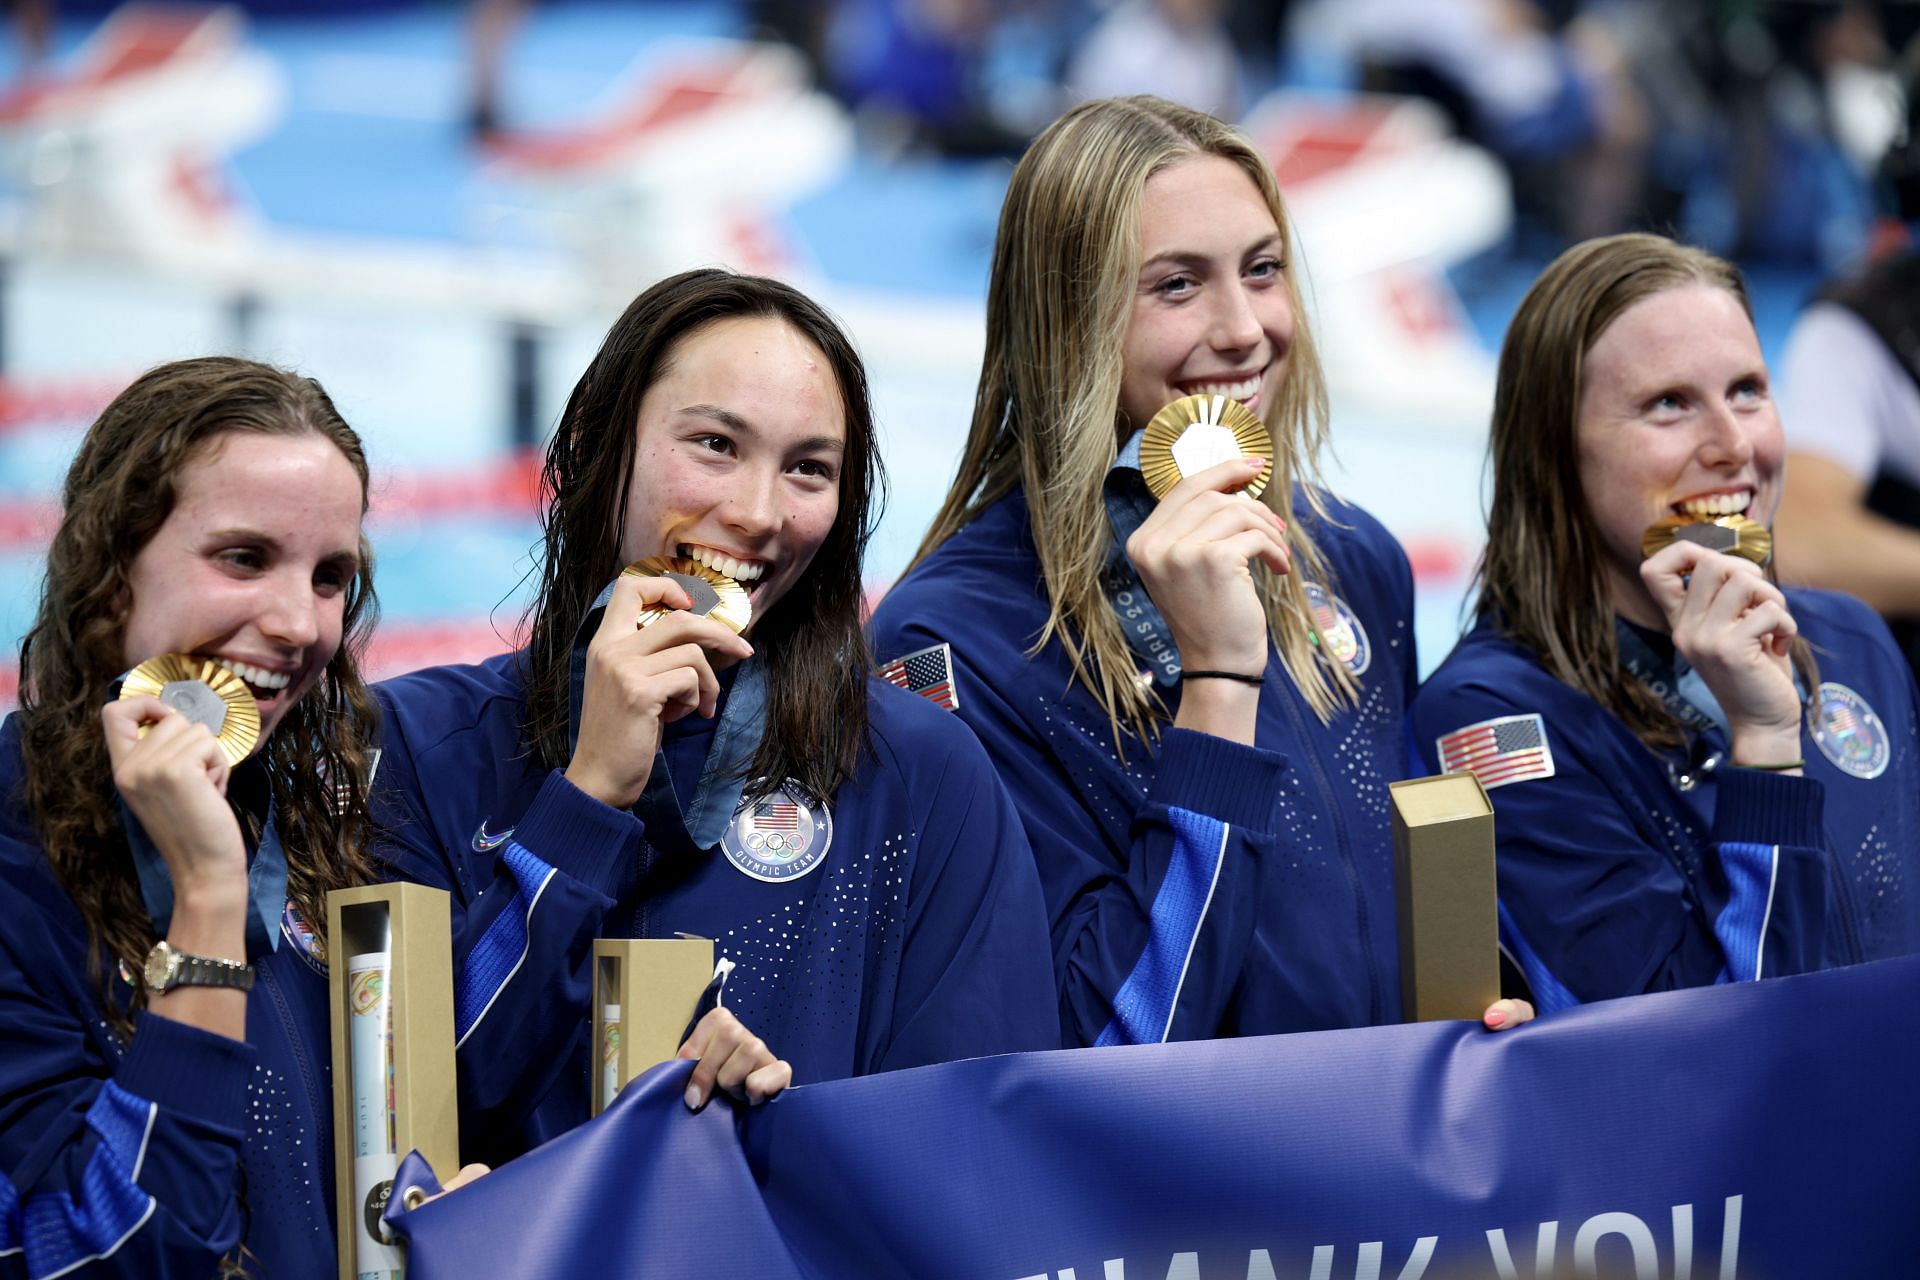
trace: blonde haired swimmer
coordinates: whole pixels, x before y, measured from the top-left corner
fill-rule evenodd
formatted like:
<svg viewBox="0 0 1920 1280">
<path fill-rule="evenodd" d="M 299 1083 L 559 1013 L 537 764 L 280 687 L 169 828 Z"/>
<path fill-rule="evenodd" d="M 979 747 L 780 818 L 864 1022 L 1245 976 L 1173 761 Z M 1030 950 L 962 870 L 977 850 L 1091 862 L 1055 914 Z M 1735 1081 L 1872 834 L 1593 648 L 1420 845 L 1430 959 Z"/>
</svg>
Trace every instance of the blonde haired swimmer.
<svg viewBox="0 0 1920 1280">
<path fill-rule="evenodd" d="M 1061 117 L 1035 141 L 1015 172 L 1002 213 L 989 289 L 986 355 L 961 468 L 914 564 L 878 607 L 872 629 L 883 658 L 947 646 L 959 713 L 981 737 L 1020 810 L 1047 893 L 1064 1034 L 1069 1044 L 1107 1044 L 1357 1026 L 1397 1020 L 1399 1001 L 1386 785 L 1406 770 L 1404 712 L 1415 686 L 1411 575 L 1403 552 L 1377 520 L 1331 495 L 1316 470 L 1326 424 L 1325 385 L 1302 303 L 1295 249 L 1280 191 L 1263 157 L 1221 121 L 1155 98 L 1089 102 Z M 1185 476 L 1157 503 L 1141 474 L 1140 433 L 1167 402 L 1196 395 L 1236 402 L 1267 426 L 1273 458 L 1229 458 Z M 1531 1010 L 1502 1002 L 1487 1013 L 1489 1027 L 1523 1022 Z"/>
</svg>

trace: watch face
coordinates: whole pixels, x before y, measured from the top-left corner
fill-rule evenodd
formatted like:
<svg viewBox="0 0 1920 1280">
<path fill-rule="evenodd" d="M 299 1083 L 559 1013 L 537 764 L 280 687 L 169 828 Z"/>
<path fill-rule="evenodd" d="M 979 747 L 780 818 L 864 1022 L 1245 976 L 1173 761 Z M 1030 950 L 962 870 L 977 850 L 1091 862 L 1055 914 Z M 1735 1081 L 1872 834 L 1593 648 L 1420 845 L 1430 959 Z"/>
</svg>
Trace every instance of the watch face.
<svg viewBox="0 0 1920 1280">
<path fill-rule="evenodd" d="M 149 953 L 144 964 L 144 976 L 146 985 L 150 990 L 163 992 L 167 989 L 175 967 L 175 953 L 167 941 L 161 940 Z"/>
</svg>

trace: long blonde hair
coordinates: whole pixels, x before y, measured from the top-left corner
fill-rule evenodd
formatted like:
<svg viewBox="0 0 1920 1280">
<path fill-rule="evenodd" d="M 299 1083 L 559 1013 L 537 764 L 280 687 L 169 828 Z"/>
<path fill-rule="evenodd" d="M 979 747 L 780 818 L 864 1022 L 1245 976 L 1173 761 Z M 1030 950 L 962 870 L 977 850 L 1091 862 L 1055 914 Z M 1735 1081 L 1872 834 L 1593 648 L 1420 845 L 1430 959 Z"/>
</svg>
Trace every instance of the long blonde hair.
<svg viewBox="0 0 1920 1280">
<path fill-rule="evenodd" d="M 1142 96 L 1089 102 L 1065 114 L 1036 139 L 1016 169 L 1000 217 L 988 294 L 986 351 L 970 431 L 957 476 L 915 558 L 916 564 L 1018 484 L 1028 496 L 1032 534 L 1049 593 L 1050 614 L 1031 651 L 1057 637 L 1072 661 L 1075 676 L 1104 706 L 1118 739 L 1124 729 L 1146 738 L 1166 708 L 1140 681 L 1120 624 L 1100 585 L 1113 547 L 1102 485 L 1122 438 L 1117 419 L 1130 308 L 1141 257 L 1140 208 L 1149 178 L 1188 157 L 1213 154 L 1239 164 L 1262 195 L 1280 232 L 1285 283 L 1296 321 L 1284 382 L 1264 415 L 1277 444 L 1273 475 L 1261 501 L 1288 516 L 1295 479 L 1301 480 L 1314 513 L 1330 519 L 1317 463 L 1328 421 L 1325 383 L 1298 287 L 1292 233 L 1276 180 L 1263 157 L 1240 134 L 1211 116 L 1157 98 Z M 1276 577 L 1257 562 L 1251 566 L 1283 666 L 1323 722 L 1358 693 L 1344 666 L 1317 662 L 1305 580 L 1331 585 L 1330 568 L 1303 521 L 1288 520 L 1293 573 Z"/>
<path fill-rule="evenodd" d="M 1752 320 L 1751 303 L 1737 268 L 1712 254 L 1656 235 L 1625 234 L 1586 241 L 1567 250 L 1546 268 L 1524 298 L 1508 328 L 1499 362 L 1489 448 L 1494 482 L 1486 550 L 1477 571 L 1476 613 L 1534 651 L 1550 674 L 1605 706 L 1651 747 L 1673 746 L 1683 739 L 1681 724 L 1657 694 L 1623 668 L 1616 636 L 1614 602 L 1606 579 L 1600 535 L 1586 501 L 1577 448 L 1585 357 L 1609 326 L 1632 306 L 1668 290 L 1697 284 L 1725 290 Z M 1808 690 L 1818 686 L 1818 666 L 1808 642 L 1796 637 L 1791 656 Z"/>
</svg>

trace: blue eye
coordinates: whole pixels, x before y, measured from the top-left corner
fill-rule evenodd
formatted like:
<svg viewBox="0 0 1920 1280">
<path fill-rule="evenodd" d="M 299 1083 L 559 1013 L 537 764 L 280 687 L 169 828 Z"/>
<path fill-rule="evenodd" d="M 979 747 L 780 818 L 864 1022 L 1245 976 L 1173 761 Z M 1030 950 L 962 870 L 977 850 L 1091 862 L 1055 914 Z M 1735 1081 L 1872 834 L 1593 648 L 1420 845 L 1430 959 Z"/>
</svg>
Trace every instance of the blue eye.
<svg viewBox="0 0 1920 1280">
<path fill-rule="evenodd" d="M 1273 257 L 1264 257 L 1253 262 L 1247 269 L 1247 274 L 1256 278 L 1264 280 L 1275 279 L 1283 275 L 1285 264 L 1281 259 Z"/>
<path fill-rule="evenodd" d="M 1177 275 L 1160 282 L 1154 286 L 1154 292 L 1166 297 L 1183 296 L 1197 287 L 1197 282 L 1191 276 Z"/>
</svg>

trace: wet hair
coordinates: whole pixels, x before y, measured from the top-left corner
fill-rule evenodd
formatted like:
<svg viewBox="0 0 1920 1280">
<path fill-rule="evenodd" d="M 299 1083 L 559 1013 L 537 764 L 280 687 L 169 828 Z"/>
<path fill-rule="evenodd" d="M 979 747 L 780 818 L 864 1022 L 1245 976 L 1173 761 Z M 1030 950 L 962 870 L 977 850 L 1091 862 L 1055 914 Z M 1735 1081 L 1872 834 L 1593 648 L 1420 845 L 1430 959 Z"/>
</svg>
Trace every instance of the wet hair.
<svg viewBox="0 0 1920 1280">
<path fill-rule="evenodd" d="M 789 778 L 822 799 L 853 774 L 867 740 L 866 677 L 872 662 L 861 627 L 863 557 L 884 485 L 865 370 L 853 345 L 833 318 L 806 296 L 775 280 L 706 268 L 663 279 L 636 298 L 613 326 L 575 387 L 547 455 L 542 479 L 544 551 L 540 589 L 530 610 L 525 737 L 533 757 L 550 769 L 569 763 L 569 672 L 575 634 L 596 595 L 619 573 L 642 398 L 670 366 L 679 344 L 709 324 L 732 318 L 767 318 L 783 322 L 820 351 L 834 374 L 846 416 L 846 443 L 839 473 L 837 517 L 805 573 L 754 627 L 754 648 L 768 671 L 767 729 L 749 768 L 749 795 L 762 794 Z"/>
<path fill-rule="evenodd" d="M 1277 445 L 1272 477 L 1260 501 L 1286 516 L 1293 573 L 1277 577 L 1256 561 L 1251 567 L 1281 662 L 1323 720 L 1357 691 L 1344 666 L 1317 661 L 1305 581 L 1332 585 L 1331 568 L 1312 539 L 1312 521 L 1293 519 L 1294 481 L 1303 480 L 1308 503 L 1323 519 L 1328 513 L 1317 461 L 1325 440 L 1327 407 L 1324 379 L 1300 292 L 1292 231 L 1276 180 L 1265 159 L 1244 137 L 1214 117 L 1151 96 L 1091 101 L 1063 115 L 1036 139 L 1014 172 L 1000 218 L 988 291 L 986 352 L 968 438 L 958 473 L 915 559 L 923 559 L 1017 485 L 1025 490 L 1035 545 L 1049 593 L 1050 615 L 1034 649 L 1057 637 L 1069 655 L 1077 678 L 1105 707 L 1117 743 L 1123 730 L 1147 737 L 1166 709 L 1136 677 L 1135 662 L 1102 584 L 1114 539 L 1104 506 L 1103 481 L 1127 435 L 1146 424 L 1119 420 L 1125 343 L 1142 255 L 1140 220 L 1145 187 L 1153 175 L 1194 156 L 1217 156 L 1242 168 L 1270 211 L 1281 238 L 1284 282 L 1296 322 L 1283 383 L 1263 414 Z"/>
<path fill-rule="evenodd" d="M 62 519 L 51 545 L 37 615 L 20 648 L 20 722 L 26 803 L 49 862 L 88 926 L 103 1006 L 112 1025 L 130 1031 L 130 1012 L 145 1005 L 142 963 L 157 936 L 141 896 L 121 817 L 100 719 L 110 688 L 125 667 L 124 632 L 134 603 L 130 575 L 134 560 L 173 512 L 181 472 L 233 433 L 322 437 L 340 450 L 358 474 L 364 507 L 369 473 L 361 444 L 318 382 L 262 363 L 211 356 L 166 364 L 146 372 L 116 397 L 89 428 L 65 478 Z M 361 655 L 377 614 L 370 550 L 361 538 L 359 571 L 346 590 L 343 641 L 315 685 L 292 706 L 260 750 L 272 790 L 277 831 L 288 857 L 288 896 L 310 927 L 325 931 L 327 891 L 369 881 L 368 764 L 377 724 L 375 705 L 360 672 Z M 131 973 L 134 995 L 127 1014 L 110 997 L 109 956 Z"/>
<path fill-rule="evenodd" d="M 1579 461 L 1578 430 L 1586 356 L 1609 326 L 1628 309 L 1661 292 L 1695 284 L 1721 289 L 1735 298 L 1751 321 L 1751 304 L 1739 271 L 1721 258 L 1657 235 L 1626 234 L 1585 241 L 1559 256 L 1531 287 L 1510 324 L 1500 355 L 1489 446 L 1493 483 L 1486 550 L 1476 573 L 1476 612 L 1535 653 L 1554 677 L 1595 699 L 1651 746 L 1672 746 L 1682 741 L 1682 727 L 1660 698 L 1622 667 L 1614 627 L 1615 609 L 1605 573 L 1601 537 L 1585 498 Z M 1809 690 L 1818 684 L 1811 650 L 1804 640 L 1795 639 L 1792 656 Z"/>
</svg>

